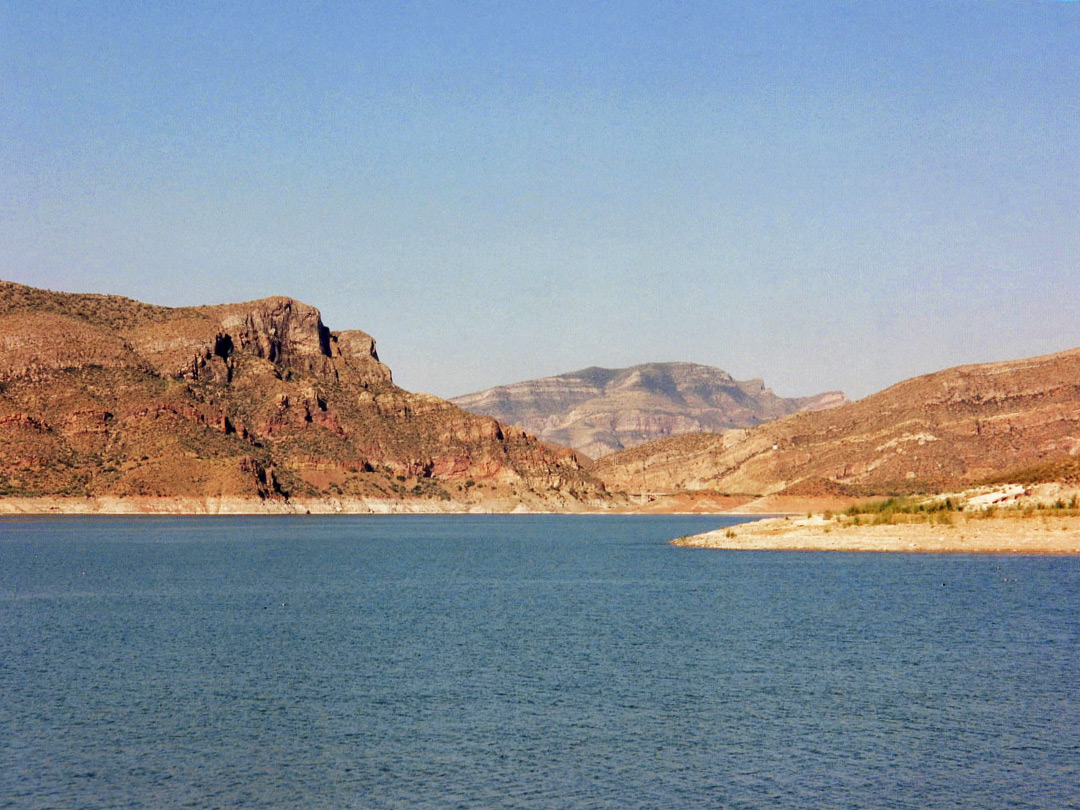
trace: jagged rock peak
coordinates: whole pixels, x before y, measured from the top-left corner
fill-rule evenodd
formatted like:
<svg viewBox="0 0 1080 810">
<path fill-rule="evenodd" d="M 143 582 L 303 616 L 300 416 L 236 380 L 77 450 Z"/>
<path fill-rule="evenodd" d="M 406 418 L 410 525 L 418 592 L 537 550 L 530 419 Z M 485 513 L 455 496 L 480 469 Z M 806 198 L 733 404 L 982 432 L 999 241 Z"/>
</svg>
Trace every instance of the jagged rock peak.
<svg viewBox="0 0 1080 810">
<path fill-rule="evenodd" d="M 177 308 L 148 305 L 116 296 L 55 293 L 0 281 L 0 496 L 249 497 L 264 501 L 314 497 L 325 508 L 329 499 L 350 499 L 349 509 L 546 508 L 608 501 L 603 486 L 590 477 L 571 450 L 549 447 L 522 431 L 464 411 L 437 397 L 409 393 L 394 385 L 369 333 L 353 330 L 330 332 L 316 307 L 282 296 L 235 304 Z"/>
<path fill-rule="evenodd" d="M 231 335 L 239 348 L 275 363 L 290 365 L 304 358 L 330 358 L 330 333 L 323 323 L 318 308 L 284 297 L 271 297 L 250 302 L 207 308 L 208 312 L 214 313 L 224 332 Z"/>
<path fill-rule="evenodd" d="M 276 296 L 239 303 L 191 307 L 168 307 L 145 304 L 122 296 L 52 292 L 0 280 L 0 337 L 5 361 L 0 376 L 22 373 L 32 369 L 98 367 L 147 367 L 167 376 L 226 382 L 232 378 L 232 361 L 236 353 L 248 354 L 286 369 L 335 379 L 348 372 L 355 381 L 390 382 L 391 371 L 379 361 L 371 335 L 355 330 L 333 333 L 324 325 L 318 308 L 288 297 Z"/>
</svg>

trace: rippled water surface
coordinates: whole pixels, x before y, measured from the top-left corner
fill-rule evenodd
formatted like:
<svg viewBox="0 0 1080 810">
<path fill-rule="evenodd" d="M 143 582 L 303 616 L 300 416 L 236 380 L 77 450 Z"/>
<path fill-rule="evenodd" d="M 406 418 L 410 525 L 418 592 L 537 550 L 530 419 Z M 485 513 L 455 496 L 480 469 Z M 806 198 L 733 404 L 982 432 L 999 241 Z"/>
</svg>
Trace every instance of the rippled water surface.
<svg viewBox="0 0 1080 810">
<path fill-rule="evenodd" d="M 711 551 L 668 547 L 670 537 L 724 525 L 724 517 L 441 517 L 70 519 L 0 522 L 0 808 L 862 808 L 1069 808 L 1080 803 L 1080 559 L 1058 557 L 897 555 Z"/>
</svg>

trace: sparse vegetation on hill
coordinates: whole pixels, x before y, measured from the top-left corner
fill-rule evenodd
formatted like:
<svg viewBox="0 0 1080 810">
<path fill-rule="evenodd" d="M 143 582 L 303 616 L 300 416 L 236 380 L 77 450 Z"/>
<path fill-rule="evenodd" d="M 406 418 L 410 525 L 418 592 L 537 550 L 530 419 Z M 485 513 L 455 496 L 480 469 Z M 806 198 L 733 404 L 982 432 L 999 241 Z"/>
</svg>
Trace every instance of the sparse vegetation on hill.
<svg viewBox="0 0 1080 810">
<path fill-rule="evenodd" d="M 702 489 L 764 494 L 800 492 L 800 488 L 819 491 L 835 486 L 851 497 L 874 495 L 915 495 L 959 490 L 983 482 L 1032 482 L 1077 479 L 1080 460 L 1080 349 L 1039 358 L 957 368 L 909 380 L 859 401 L 824 411 L 798 414 L 748 430 L 731 430 L 719 436 L 691 435 L 652 443 L 599 460 L 592 471 L 614 490 L 668 492 Z"/>
<path fill-rule="evenodd" d="M 989 476 L 982 483 L 989 485 L 1010 484 L 1032 485 L 1050 482 L 1060 482 L 1072 484 L 1080 484 L 1080 459 L 1067 457 L 1028 466 Z"/>
</svg>

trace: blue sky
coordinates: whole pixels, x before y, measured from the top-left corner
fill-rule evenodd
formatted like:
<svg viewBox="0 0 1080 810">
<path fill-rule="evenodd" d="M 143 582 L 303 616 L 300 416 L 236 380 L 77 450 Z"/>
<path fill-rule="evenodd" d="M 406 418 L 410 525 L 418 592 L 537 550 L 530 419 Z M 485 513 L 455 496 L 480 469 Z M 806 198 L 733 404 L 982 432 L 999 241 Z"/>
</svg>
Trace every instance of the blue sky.
<svg viewBox="0 0 1080 810">
<path fill-rule="evenodd" d="M 169 305 L 217 303 L 284 293 L 318 306 L 331 329 L 360 328 L 373 334 L 399 385 L 445 396 L 593 365 L 685 360 L 720 366 L 741 378 L 761 376 L 781 395 L 800 395 L 838 388 L 859 397 L 916 374 L 964 363 L 1021 357 L 1080 346 L 1080 3 L 1051 0 L 921 0 L 645 2 L 61 2 L 9 0 L 0 7 L 0 278 L 52 289 L 112 293 Z"/>
</svg>

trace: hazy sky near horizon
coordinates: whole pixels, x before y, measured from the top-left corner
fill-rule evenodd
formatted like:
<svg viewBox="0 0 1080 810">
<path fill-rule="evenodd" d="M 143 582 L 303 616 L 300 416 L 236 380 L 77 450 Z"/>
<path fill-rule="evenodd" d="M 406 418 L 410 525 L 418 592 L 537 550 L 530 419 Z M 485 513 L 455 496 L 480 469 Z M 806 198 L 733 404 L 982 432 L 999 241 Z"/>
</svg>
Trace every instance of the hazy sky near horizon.
<svg viewBox="0 0 1080 810">
<path fill-rule="evenodd" d="M 781 395 L 803 395 L 834 388 L 859 397 L 910 376 L 958 364 L 1041 354 L 1080 345 L 1080 3 L 1057 0 L 726 0 L 722 2 L 203 2 L 7 1 L 0 8 L 0 278 L 65 291 L 113 293 L 167 305 L 216 303 L 285 294 L 318 306 L 329 328 L 370 331 L 400 386 L 447 396 L 589 366 L 684 360 L 719 366 L 740 378 L 761 376 Z"/>
</svg>

